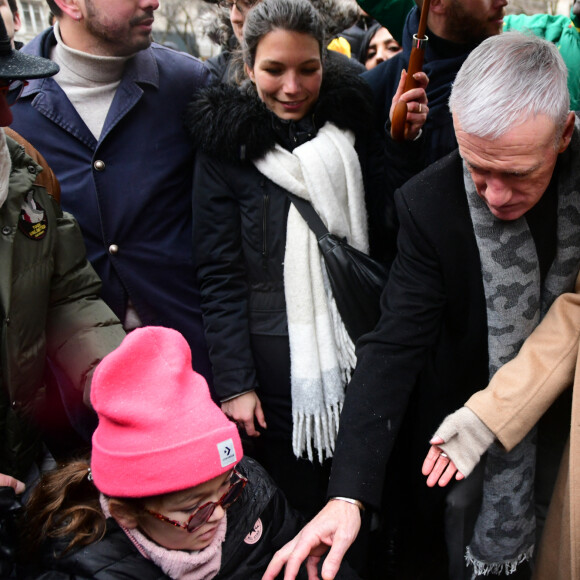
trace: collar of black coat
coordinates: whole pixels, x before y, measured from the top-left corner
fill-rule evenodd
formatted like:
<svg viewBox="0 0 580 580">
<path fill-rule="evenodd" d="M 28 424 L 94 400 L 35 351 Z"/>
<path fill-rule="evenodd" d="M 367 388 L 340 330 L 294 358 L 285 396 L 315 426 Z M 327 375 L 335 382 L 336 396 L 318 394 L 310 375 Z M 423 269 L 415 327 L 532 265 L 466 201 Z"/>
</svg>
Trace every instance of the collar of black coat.
<svg viewBox="0 0 580 580">
<path fill-rule="evenodd" d="M 197 147 L 208 155 L 231 161 L 257 159 L 273 148 L 280 139 L 271 118 L 271 114 L 259 98 L 253 85 L 247 81 L 239 87 L 219 83 L 202 90 L 188 107 L 185 120 L 186 127 Z M 371 91 L 367 84 L 343 58 L 337 58 L 329 51 L 326 59 L 320 95 L 312 115 L 315 131 L 330 121 L 341 129 L 352 130 L 357 138 L 375 129 L 374 110 Z"/>
</svg>

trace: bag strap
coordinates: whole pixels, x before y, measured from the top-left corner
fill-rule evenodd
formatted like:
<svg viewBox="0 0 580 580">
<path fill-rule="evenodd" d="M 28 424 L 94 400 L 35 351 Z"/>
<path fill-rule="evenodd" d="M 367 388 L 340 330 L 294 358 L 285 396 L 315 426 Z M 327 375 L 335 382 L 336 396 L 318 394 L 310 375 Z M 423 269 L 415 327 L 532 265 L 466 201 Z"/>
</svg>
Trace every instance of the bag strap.
<svg viewBox="0 0 580 580">
<path fill-rule="evenodd" d="M 310 202 L 289 192 L 285 192 L 298 211 L 316 236 L 317 240 L 320 240 L 324 236 L 329 234 L 329 232 L 322 220 Z"/>
</svg>

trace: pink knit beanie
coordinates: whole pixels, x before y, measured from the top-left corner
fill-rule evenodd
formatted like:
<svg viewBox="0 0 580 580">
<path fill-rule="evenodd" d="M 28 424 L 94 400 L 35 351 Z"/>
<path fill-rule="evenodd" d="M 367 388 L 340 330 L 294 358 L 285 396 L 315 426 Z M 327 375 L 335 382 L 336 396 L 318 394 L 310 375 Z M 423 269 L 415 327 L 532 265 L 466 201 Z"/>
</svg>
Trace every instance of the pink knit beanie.
<svg viewBox="0 0 580 580">
<path fill-rule="evenodd" d="M 93 435 L 91 467 L 94 483 L 101 492 L 111 497 L 147 497 L 187 489 L 230 471 L 244 455 L 236 426 L 228 419 L 211 399 L 208 387 L 203 377 L 192 370 L 191 352 L 188 344 L 178 331 L 160 327 L 145 327 L 132 331 L 117 349 L 104 358 L 95 371 L 92 381 L 91 402 L 99 418 L 99 424 Z"/>
</svg>

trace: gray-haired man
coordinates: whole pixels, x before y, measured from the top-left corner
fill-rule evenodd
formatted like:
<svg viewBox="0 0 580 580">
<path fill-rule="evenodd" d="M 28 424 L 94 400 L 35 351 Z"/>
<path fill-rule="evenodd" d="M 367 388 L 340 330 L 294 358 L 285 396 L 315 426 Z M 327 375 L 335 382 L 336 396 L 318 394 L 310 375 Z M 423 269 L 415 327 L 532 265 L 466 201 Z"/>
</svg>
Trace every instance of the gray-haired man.
<svg viewBox="0 0 580 580">
<path fill-rule="evenodd" d="M 375 331 L 358 342 L 358 363 L 344 404 L 329 490 L 330 502 L 299 536 L 276 555 L 264 579 L 271 580 L 286 563 L 286 578 L 293 578 L 299 562 L 309 556 L 315 559 L 330 545 L 331 549 L 324 565 L 323 578 L 333 578 L 344 553 L 358 532 L 361 506 L 375 509 L 384 504 L 397 578 L 469 578 L 471 573 L 462 562 L 466 545 L 473 562 L 486 571 L 497 564 L 501 575 L 516 560 L 529 558 L 534 546 L 534 527 L 532 491 L 534 444 L 532 440 L 519 456 L 494 458 L 483 472 L 455 484 L 451 490 L 426 488 L 420 469 L 431 436 L 446 413 L 462 405 L 461 399 L 486 385 L 490 375 L 513 356 L 557 294 L 571 290 L 580 264 L 580 136 L 577 118 L 568 109 L 567 70 L 555 46 L 541 39 L 510 33 L 489 38 L 471 53 L 457 76 L 450 102 L 459 148 L 405 184 L 395 195 L 400 222 L 399 251 L 382 298 L 382 317 Z M 506 509 L 485 503 L 480 513 L 478 499 L 485 479 L 484 499 L 492 498 L 488 480 L 505 478 L 496 491 Z"/>
</svg>

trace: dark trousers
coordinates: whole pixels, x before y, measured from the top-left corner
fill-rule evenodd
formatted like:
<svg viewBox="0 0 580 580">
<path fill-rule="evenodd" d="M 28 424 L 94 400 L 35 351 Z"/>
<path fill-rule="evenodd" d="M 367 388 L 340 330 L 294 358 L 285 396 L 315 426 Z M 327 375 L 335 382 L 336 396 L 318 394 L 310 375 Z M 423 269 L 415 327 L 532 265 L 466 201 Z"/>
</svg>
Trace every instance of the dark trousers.
<svg viewBox="0 0 580 580">
<path fill-rule="evenodd" d="M 290 372 L 290 356 L 288 338 L 275 336 L 253 336 L 251 340 L 259 386 L 258 395 L 262 404 L 268 429 L 261 431 L 261 437 L 243 440 L 248 454 L 253 457 L 263 465 L 286 496 L 291 506 L 301 512 L 307 520 L 315 516 L 326 503 L 328 482 L 331 468 L 331 459 L 326 459 L 321 465 L 317 458 L 312 462 L 303 458 L 296 458 L 292 448 L 292 410 Z M 356 578 L 367 562 L 367 546 L 369 517 L 363 519 L 361 533 L 347 554 L 346 558 L 350 565 L 349 572 L 343 577 Z"/>
<path fill-rule="evenodd" d="M 470 542 L 481 506 L 484 469 L 485 461 L 481 461 L 467 479 L 455 483 L 447 496 L 445 508 L 445 534 L 449 563 L 449 580 L 471 580 L 472 574 L 472 569 L 466 566 L 465 551 Z"/>
<path fill-rule="evenodd" d="M 255 336 L 251 339 L 259 386 L 258 395 L 262 404 L 268 429 L 261 431 L 260 437 L 245 442 L 248 454 L 253 457 L 262 464 L 285 494 L 290 504 L 310 519 L 325 505 L 331 460 L 327 460 L 320 464 L 316 458 L 313 462 L 303 458 L 296 458 L 292 449 L 292 408 L 290 374 L 290 356 L 288 336 Z"/>
</svg>

